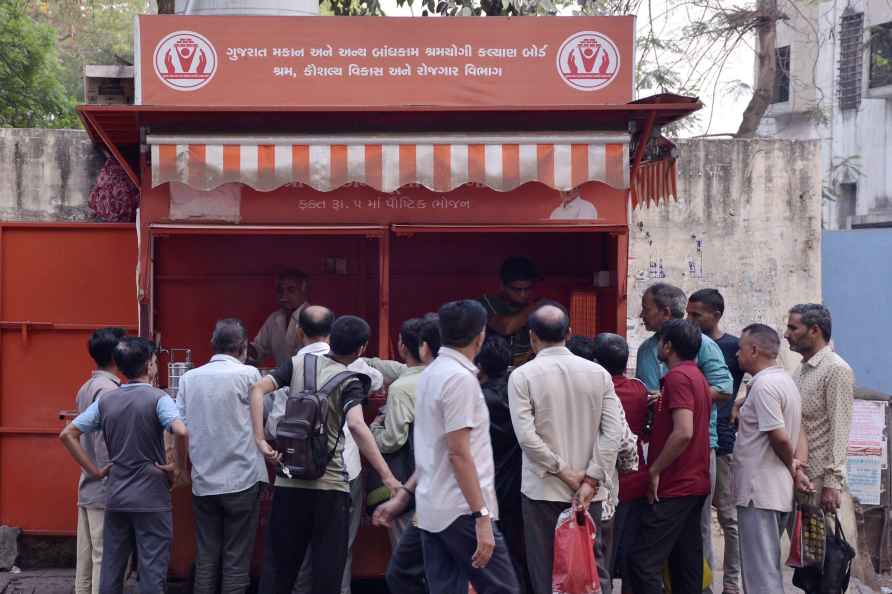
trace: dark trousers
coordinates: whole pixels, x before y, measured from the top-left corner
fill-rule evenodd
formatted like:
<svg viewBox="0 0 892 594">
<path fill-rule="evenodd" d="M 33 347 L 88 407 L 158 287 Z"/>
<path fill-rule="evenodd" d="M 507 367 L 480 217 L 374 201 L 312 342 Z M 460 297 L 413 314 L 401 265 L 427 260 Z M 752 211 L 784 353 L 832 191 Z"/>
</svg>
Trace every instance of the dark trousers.
<svg viewBox="0 0 892 594">
<path fill-rule="evenodd" d="M 555 529 L 560 514 L 570 507 L 571 503 L 533 500 L 524 496 L 523 500 L 527 553 L 527 562 L 534 594 L 549 594 L 553 593 L 552 586 Z M 594 550 L 602 594 L 608 594 L 612 592 L 609 572 L 606 563 L 606 550 L 600 522 L 596 521 L 601 517 L 601 502 L 594 502 L 589 507 L 589 512 L 595 522 L 596 532 Z"/>
<path fill-rule="evenodd" d="M 313 572 L 312 593 L 340 593 L 347 552 L 350 509 L 350 494 L 343 492 L 281 487 L 275 487 L 266 543 L 271 553 L 263 559 L 273 567 L 264 566 L 264 574 L 271 573 L 274 579 L 262 579 L 261 583 L 277 594 L 290 594 L 307 550 L 311 545 Z"/>
<path fill-rule="evenodd" d="M 531 590 L 529 574 L 526 561 L 526 549 L 522 505 L 518 496 L 517 506 L 499 506 L 499 517 L 498 526 L 504 536 L 515 570 L 520 589 L 520 594 L 528 594 Z"/>
<path fill-rule="evenodd" d="M 443 531 L 437 532 L 421 531 L 425 573 L 431 594 L 454 594 L 467 592 L 469 580 L 479 594 L 517 594 L 519 587 L 505 541 L 497 526 L 493 525 L 495 548 L 488 564 L 483 569 L 476 569 L 471 566 L 471 559 L 477 547 L 476 530 L 476 521 L 469 515 L 462 515 Z"/>
<path fill-rule="evenodd" d="M 640 518 L 648 504 L 644 498 L 621 503 L 617 507 L 613 522 L 614 537 L 612 541 L 613 551 L 612 556 L 611 575 L 614 580 L 618 577 L 623 579 L 623 585 L 622 592 L 632 592 L 628 568 L 630 553 L 636 544 L 640 530 Z"/>
<path fill-rule="evenodd" d="M 385 577 L 388 588 L 393 594 L 427 594 L 428 590 L 425 580 L 424 555 L 423 556 L 421 530 L 413 524 L 407 527 L 402 534 L 396 549 L 392 554 L 386 572 Z"/>
<path fill-rule="evenodd" d="M 250 585 L 250 564 L 254 546 L 259 509 L 260 482 L 248 489 L 235 493 L 206 496 L 192 496 L 197 549 L 194 594 L 244 594 Z M 218 579 L 222 574 L 222 581 L 218 590 Z"/>
<path fill-rule="evenodd" d="M 125 575 L 131 555 L 135 550 L 138 568 L 139 588 L 140 594 L 164 594 L 166 587 L 166 582 L 172 536 L 172 519 L 170 511 L 158 512 L 124 512 L 106 511 L 103 535 L 104 549 L 100 581 L 100 594 L 122 594 Z"/>
<path fill-rule="evenodd" d="M 703 546 L 700 525 L 700 517 L 706 496 L 690 496 L 664 499 L 652 505 L 645 506 L 640 518 L 640 531 L 638 540 L 631 553 L 628 567 L 633 591 L 637 594 L 663 594 L 662 568 L 667 561 L 673 594 L 699 594 L 703 588 Z"/>
<path fill-rule="evenodd" d="M 615 515 L 608 520 L 604 520 L 599 517 L 594 519 L 599 532 L 597 547 L 596 551 L 599 549 L 603 551 L 603 555 L 604 559 L 603 563 L 606 573 L 611 584 L 614 576 L 613 568 L 615 563 L 615 541 L 616 537 L 615 528 Z"/>
</svg>

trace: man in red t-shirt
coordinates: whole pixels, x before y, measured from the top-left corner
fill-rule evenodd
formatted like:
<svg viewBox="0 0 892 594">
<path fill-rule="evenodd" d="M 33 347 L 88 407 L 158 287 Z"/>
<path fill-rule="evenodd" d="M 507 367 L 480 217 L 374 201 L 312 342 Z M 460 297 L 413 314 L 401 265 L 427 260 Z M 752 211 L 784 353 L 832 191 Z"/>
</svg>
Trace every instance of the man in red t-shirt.
<svg viewBox="0 0 892 594">
<path fill-rule="evenodd" d="M 595 337 L 592 348 L 594 360 L 605 368 L 611 375 L 615 390 L 623 408 L 629 428 L 638 438 L 638 450 L 639 462 L 638 471 L 619 474 L 618 504 L 614 516 L 612 550 L 609 557 L 612 561 L 611 576 L 615 578 L 629 575 L 628 566 L 629 553 L 634 546 L 639 530 L 639 519 L 647 505 L 646 496 L 648 481 L 647 466 L 644 459 L 643 442 L 647 440 L 644 429 L 647 422 L 648 410 L 648 393 L 645 384 L 638 379 L 625 377 L 629 354 L 628 344 L 623 337 L 610 333 L 600 333 Z M 631 592 L 628 578 L 624 578 L 622 592 Z M 617 501 L 617 494 L 610 493 L 611 502 Z"/>
<path fill-rule="evenodd" d="M 704 502 L 710 491 L 709 464 L 710 459 L 709 426 L 711 407 L 708 383 L 694 361 L 701 346 L 701 330 L 687 320 L 671 320 L 662 327 L 657 356 L 671 369 L 661 381 L 661 396 L 655 404 L 653 426 L 648 452 L 649 474 L 647 497 L 651 505 L 644 509 L 638 541 L 632 551 L 629 566 L 632 589 L 636 594 L 663 594 L 662 567 L 668 562 L 673 594 L 697 594 L 703 590 L 703 546 L 700 528 L 700 516 Z"/>
</svg>

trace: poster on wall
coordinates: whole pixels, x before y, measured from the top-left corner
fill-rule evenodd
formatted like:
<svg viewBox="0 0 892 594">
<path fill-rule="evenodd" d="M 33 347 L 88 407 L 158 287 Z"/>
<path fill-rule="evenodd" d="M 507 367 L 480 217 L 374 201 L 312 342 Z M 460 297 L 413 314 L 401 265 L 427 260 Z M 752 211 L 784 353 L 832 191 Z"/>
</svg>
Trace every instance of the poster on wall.
<svg viewBox="0 0 892 594">
<path fill-rule="evenodd" d="M 863 505 L 881 505 L 882 471 L 887 468 L 886 402 L 860 400 L 856 399 L 853 404 L 852 424 L 849 436 L 847 468 L 847 480 L 850 494 Z"/>
<path fill-rule="evenodd" d="M 622 104 L 633 99 L 634 43 L 634 17 L 565 17 L 549 19 L 496 17 L 406 18 L 242 16 L 181 16 L 157 15 L 138 17 L 136 28 L 136 105 L 191 106 L 256 106 L 319 107 L 331 111 L 351 108 L 448 106 L 511 107 L 533 108 Z"/>
</svg>

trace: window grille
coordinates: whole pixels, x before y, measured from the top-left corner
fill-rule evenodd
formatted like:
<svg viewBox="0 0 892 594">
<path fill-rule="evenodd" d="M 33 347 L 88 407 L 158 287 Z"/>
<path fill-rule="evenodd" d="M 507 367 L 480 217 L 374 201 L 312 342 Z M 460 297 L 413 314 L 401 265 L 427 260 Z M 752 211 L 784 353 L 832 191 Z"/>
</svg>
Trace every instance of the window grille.
<svg viewBox="0 0 892 594">
<path fill-rule="evenodd" d="M 841 19 L 839 36 L 840 48 L 840 54 L 838 68 L 838 96 L 840 109 L 856 109 L 860 106 L 862 93 L 862 81 L 864 17 L 864 13 L 856 13 L 849 6 L 843 14 Z"/>
<path fill-rule="evenodd" d="M 773 92 L 772 103 L 779 103 L 789 101 L 790 97 L 790 46 L 776 48 L 776 68 Z"/>
</svg>

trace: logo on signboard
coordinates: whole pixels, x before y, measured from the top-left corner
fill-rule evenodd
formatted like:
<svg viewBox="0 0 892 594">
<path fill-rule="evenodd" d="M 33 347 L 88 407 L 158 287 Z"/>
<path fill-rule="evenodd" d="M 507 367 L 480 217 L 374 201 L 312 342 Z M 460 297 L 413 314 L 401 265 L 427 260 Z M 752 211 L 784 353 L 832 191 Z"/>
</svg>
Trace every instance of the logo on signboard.
<svg viewBox="0 0 892 594">
<path fill-rule="evenodd" d="M 206 85 L 213 77 L 217 68 L 217 54 L 212 44 L 203 36 L 191 31 L 178 31 L 167 36 L 157 45 L 154 55 L 154 67 L 157 75 L 166 86 L 179 91 L 194 91 Z"/>
<path fill-rule="evenodd" d="M 607 87 L 613 80 L 619 71 L 620 65 L 620 58 L 618 48 L 610 38 L 598 32 L 584 31 L 575 34 L 565 40 L 557 54 L 557 68 L 564 82 L 575 89 L 582 91 L 595 91 Z"/>
</svg>

